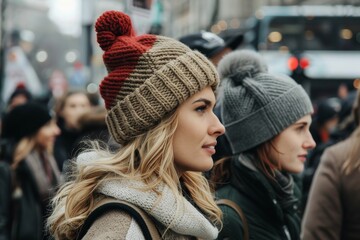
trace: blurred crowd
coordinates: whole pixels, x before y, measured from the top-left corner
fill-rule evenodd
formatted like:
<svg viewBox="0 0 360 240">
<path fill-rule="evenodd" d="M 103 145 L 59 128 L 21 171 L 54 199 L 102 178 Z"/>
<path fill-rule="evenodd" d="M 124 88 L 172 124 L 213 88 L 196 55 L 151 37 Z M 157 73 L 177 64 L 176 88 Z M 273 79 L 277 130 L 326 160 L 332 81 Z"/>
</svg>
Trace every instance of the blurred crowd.
<svg viewBox="0 0 360 240">
<path fill-rule="evenodd" d="M 241 50 L 242 34 L 225 39 L 206 31 L 181 37 L 174 46 L 181 45 L 176 51 L 198 51 L 209 60 L 220 76 L 220 89 L 217 93 L 214 113 L 225 128 L 225 134 L 219 133 L 217 137 L 216 153 L 211 155 L 216 167 L 211 171 L 204 171 L 206 178 L 215 189 L 215 199 L 229 199 L 239 206 L 244 215 L 240 218 L 230 206 L 219 205 L 222 212 L 222 225 L 216 239 L 358 239 L 360 232 L 360 217 L 359 210 L 360 190 L 357 183 L 360 178 L 359 140 L 360 92 L 349 92 L 345 96 L 325 98 L 312 102 L 300 86 L 292 79 L 270 74 L 262 63 L 261 56 L 246 50 Z M 88 140 L 95 141 L 112 153 L 121 152 L 123 142 L 114 138 L 112 131 L 123 129 L 106 119 L 109 115 L 120 118 L 118 113 L 111 113 L 103 103 L 81 90 L 68 91 L 60 98 L 51 98 L 46 101 L 34 98 L 25 84 L 20 83 L 10 96 L 1 116 L 0 199 L 0 239 L 52 239 L 58 228 L 49 233 L 45 220 L 53 213 L 49 203 L 60 187 L 73 178 L 70 173 L 74 160 L 91 146 Z M 126 112 L 125 117 L 137 116 L 139 109 L 134 108 L 135 113 Z M 123 62 L 113 60 L 109 65 L 113 69 Z M 193 199 L 191 203 L 202 213 L 206 214 Z M 147 111 L 151 111 L 157 107 L 148 105 Z M 185 194 L 189 198 L 193 198 L 191 190 Z M 127 130 L 136 131 L 136 127 L 130 126 Z M 136 149 L 134 156 L 143 154 Z M 120 102 L 121 97 L 113 96 L 115 100 Z M 192 50 L 183 50 L 183 44 Z M 288 163 L 293 157 L 297 163 Z M 158 119 L 155 124 L 163 124 Z"/>
</svg>

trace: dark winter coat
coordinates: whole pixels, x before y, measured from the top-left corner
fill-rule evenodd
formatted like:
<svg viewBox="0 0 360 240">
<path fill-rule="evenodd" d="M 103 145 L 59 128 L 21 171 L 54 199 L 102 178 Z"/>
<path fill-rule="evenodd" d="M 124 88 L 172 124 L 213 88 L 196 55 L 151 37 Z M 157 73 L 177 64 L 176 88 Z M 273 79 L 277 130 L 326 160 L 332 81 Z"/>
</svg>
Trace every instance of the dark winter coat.
<svg viewBox="0 0 360 240">
<path fill-rule="evenodd" d="M 6 230 L 0 229 L 0 239 L 9 239 L 4 236 L 12 236 L 12 239 L 23 240 L 38 240 L 45 239 L 45 222 L 49 212 L 48 206 L 50 199 L 61 182 L 61 177 L 55 161 L 52 156 L 48 156 L 49 169 L 52 173 L 52 177 L 48 178 L 45 170 L 42 166 L 41 160 L 37 152 L 33 152 L 21 161 L 14 172 L 12 173 L 13 177 L 10 178 L 10 165 L 6 168 L 4 164 L 2 170 L 8 173 L 1 176 L 1 185 L 5 185 L 10 189 L 6 191 L 11 197 L 1 196 L 1 208 L 8 208 L 9 211 L 0 211 L 0 221 L 6 224 Z"/>
<path fill-rule="evenodd" d="M 283 199 L 276 190 L 277 182 L 271 183 L 266 176 L 255 168 L 250 159 L 246 158 L 241 160 L 235 156 L 232 160 L 231 167 L 232 176 L 230 182 L 216 191 L 216 197 L 219 199 L 229 199 L 235 202 L 243 211 L 248 222 L 250 239 L 257 240 L 294 240 L 299 239 L 300 233 L 300 219 L 299 206 L 300 190 L 294 182 L 291 176 L 287 175 L 291 184 L 289 198 Z M 238 240 L 242 239 L 243 233 L 243 225 L 240 219 L 234 210 L 226 206 L 220 206 L 223 213 L 223 222 L 224 226 L 217 239 L 234 239 Z"/>
<path fill-rule="evenodd" d="M 59 126 L 61 130 L 61 134 L 57 137 L 54 146 L 54 156 L 56 160 L 58 167 L 62 172 L 63 168 L 63 164 L 68 160 L 73 158 L 75 154 L 74 151 L 74 145 L 80 134 L 78 130 L 74 129 L 69 129 L 65 127 L 64 120 L 60 119 L 59 117 L 58 126 Z"/>
</svg>

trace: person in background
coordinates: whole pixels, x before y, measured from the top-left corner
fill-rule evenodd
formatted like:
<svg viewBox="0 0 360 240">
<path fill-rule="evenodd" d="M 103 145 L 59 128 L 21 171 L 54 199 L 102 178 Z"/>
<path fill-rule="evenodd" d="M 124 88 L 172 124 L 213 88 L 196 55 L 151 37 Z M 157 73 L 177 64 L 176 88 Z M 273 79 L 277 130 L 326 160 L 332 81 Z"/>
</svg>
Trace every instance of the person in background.
<svg viewBox="0 0 360 240">
<path fill-rule="evenodd" d="M 122 147 L 115 152 L 94 147 L 76 157 L 74 179 L 65 184 L 53 201 L 54 210 L 48 221 L 48 226 L 56 239 L 75 239 L 90 213 L 104 200 L 122 200 L 137 206 L 149 215 L 163 239 L 216 239 L 218 232 L 216 225 L 221 223 L 221 212 L 214 200 L 208 183 L 202 174 L 213 166 L 212 156 L 217 137 L 224 133 L 224 128 L 212 111 L 215 104 L 215 91 L 220 81 L 213 65 L 206 57 L 171 38 L 147 34 L 136 36 L 129 16 L 119 11 L 107 11 L 98 18 L 95 25 L 98 43 L 104 51 L 103 59 L 109 73 L 100 84 L 100 93 L 104 100 L 107 111 L 106 123 L 112 136 Z M 144 235 L 133 215 L 124 211 L 111 210 L 96 218 L 82 239 L 144 239 Z"/>
<path fill-rule="evenodd" d="M 321 159 L 322 155 L 327 148 L 339 142 L 344 140 L 350 136 L 356 127 L 356 126 L 352 112 L 352 107 L 356 97 L 356 91 L 351 91 L 346 98 L 341 100 L 340 105 L 340 109 L 338 112 L 337 107 L 334 110 L 333 107 L 329 110 L 328 116 L 335 114 L 338 121 L 336 127 L 330 131 L 329 139 L 325 142 L 321 143 L 314 148 L 309 154 L 308 159 L 305 164 L 305 169 L 301 175 L 302 183 L 302 207 L 303 211 L 305 210 L 310 189 L 315 175 Z"/>
<path fill-rule="evenodd" d="M 74 146 L 75 146 L 74 152 L 76 156 L 86 149 L 87 144 L 85 143 L 89 140 L 98 140 L 102 144 L 108 146 L 110 150 L 114 151 L 121 146 L 114 141 L 109 132 L 106 123 L 106 116 L 107 112 L 105 106 L 97 106 L 92 108 L 80 116 L 78 120 L 78 124 L 79 134 L 78 138 L 75 142 Z"/>
<path fill-rule="evenodd" d="M 16 87 L 13 93 L 10 95 L 7 106 L 7 111 L 9 111 L 14 108 L 14 107 L 25 103 L 31 100 L 32 100 L 32 94 L 29 92 L 24 83 L 19 83 Z"/>
<path fill-rule="evenodd" d="M 318 146 L 322 143 L 326 143 L 329 140 L 330 136 L 335 130 L 337 126 L 339 118 L 338 116 L 341 106 L 340 100 L 333 98 L 328 98 L 330 99 L 325 99 L 321 101 L 318 105 L 317 110 L 313 117 L 313 121 L 310 130 L 315 141 Z"/>
<path fill-rule="evenodd" d="M 1 130 L 2 120 L 8 111 L 12 110 L 14 107 L 25 103 L 31 100 L 32 100 L 32 94 L 28 90 L 25 85 L 24 83 L 19 83 L 14 90 L 10 96 L 4 109 L 1 108 L 2 112 L 1 110 L 0 128 Z M 0 133 L 1 135 L 1 131 Z"/>
<path fill-rule="evenodd" d="M 303 220 L 301 239 L 308 240 L 318 239 L 337 240 L 352 240 L 359 239 L 360 233 L 360 189 L 359 185 L 360 177 L 360 129 L 359 125 L 360 121 L 360 89 L 354 102 L 353 115 L 357 127 L 350 136 L 346 139 L 326 148 L 322 156 L 311 187 L 307 204 Z"/>
<path fill-rule="evenodd" d="M 48 214 L 48 206 L 50 198 L 54 195 L 56 189 L 62 182 L 62 178 L 52 153 L 52 151 L 56 136 L 60 134 L 60 130 L 56 124 L 56 120 L 51 115 L 48 109 L 39 103 L 31 102 L 14 107 L 5 117 L 2 128 L 2 133 L 1 138 L 7 142 L 6 147 L 6 152 L 2 152 L 2 160 L 7 161 L 14 173 L 12 181 L 15 190 L 12 193 L 10 200 L 2 206 L 12 210 L 9 216 L 5 216 L 5 221 L 11 222 L 6 230 L 11 239 L 23 240 L 37 240 L 46 239 L 45 228 L 45 221 Z"/>
<path fill-rule="evenodd" d="M 61 134 L 56 138 L 54 153 L 59 169 L 62 170 L 65 161 L 72 158 L 74 154 L 75 143 L 78 138 L 80 133 L 79 131 L 78 120 L 81 115 L 91 110 L 91 106 L 90 99 L 86 93 L 77 89 L 76 91 L 70 91 L 63 96 L 55 105 L 55 109 L 57 114 L 58 120 L 58 124 L 61 130 Z"/>
<path fill-rule="evenodd" d="M 238 205 L 244 213 L 247 222 L 250 239 L 262 239 L 271 240 L 290 239 L 294 240 L 299 239 L 301 222 L 299 208 L 301 191 L 295 183 L 291 174 L 296 174 L 302 172 L 308 151 L 315 147 L 315 143 L 309 131 L 313 109 L 310 99 L 302 87 L 289 77 L 284 75 L 270 74 L 264 61 L 258 53 L 247 50 L 230 52 L 219 63 L 218 70 L 222 84 L 221 115 L 226 130 L 225 134 L 232 151 L 232 157 L 221 159 L 216 162 L 210 180 L 217 186 L 216 197 L 220 199 L 229 199 Z M 222 204 L 220 208 L 223 212 L 223 227 L 217 239 L 243 239 L 244 223 L 232 208 Z"/>
<path fill-rule="evenodd" d="M 200 52 L 203 54 L 216 66 L 223 56 L 236 49 L 242 42 L 243 38 L 243 34 L 238 34 L 233 36 L 226 41 L 219 36 L 211 32 L 203 31 L 202 32 L 186 35 L 179 38 L 179 41 L 183 43 L 192 49 Z"/>
</svg>

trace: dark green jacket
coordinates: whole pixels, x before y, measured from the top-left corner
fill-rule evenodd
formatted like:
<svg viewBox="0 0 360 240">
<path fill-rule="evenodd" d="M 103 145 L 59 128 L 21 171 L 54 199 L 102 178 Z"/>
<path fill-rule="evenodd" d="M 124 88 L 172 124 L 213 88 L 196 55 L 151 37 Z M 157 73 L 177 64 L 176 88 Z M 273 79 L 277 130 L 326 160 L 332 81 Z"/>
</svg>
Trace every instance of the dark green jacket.
<svg viewBox="0 0 360 240">
<path fill-rule="evenodd" d="M 230 199 L 240 206 L 244 213 L 248 222 L 250 239 L 257 240 L 288 240 L 286 239 L 297 240 L 300 236 L 300 214 L 299 209 L 300 189 L 293 183 L 293 191 L 292 198 L 294 200 L 287 204 L 280 204 L 281 200 L 276 193 L 273 186 L 265 175 L 256 170 L 253 165 L 249 167 L 249 164 L 243 164 L 236 158 L 231 159 L 231 164 L 232 176 L 229 184 L 224 185 L 216 191 L 216 197 L 219 199 Z M 243 233 L 243 227 L 240 219 L 234 210 L 226 206 L 220 206 L 223 213 L 223 228 L 220 233 L 218 239 L 234 239 L 238 240 L 242 239 Z"/>
</svg>

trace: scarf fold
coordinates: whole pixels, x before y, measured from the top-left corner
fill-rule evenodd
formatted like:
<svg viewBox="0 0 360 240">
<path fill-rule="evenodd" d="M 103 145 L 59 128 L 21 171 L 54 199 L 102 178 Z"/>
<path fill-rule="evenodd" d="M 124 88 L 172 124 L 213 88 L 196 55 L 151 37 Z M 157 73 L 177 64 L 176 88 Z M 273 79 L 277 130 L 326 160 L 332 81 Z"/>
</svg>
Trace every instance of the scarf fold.
<svg viewBox="0 0 360 240">
<path fill-rule="evenodd" d="M 48 154 L 44 152 L 41 154 L 34 150 L 25 158 L 25 161 L 32 173 L 38 189 L 40 196 L 43 201 L 47 201 L 55 192 L 57 187 L 62 183 L 62 177 L 60 172 L 57 166 L 56 161 L 53 156 Z M 45 164 L 42 162 L 46 161 Z"/>
</svg>

